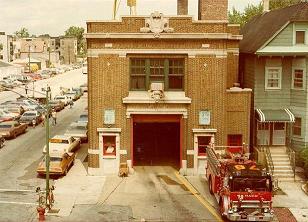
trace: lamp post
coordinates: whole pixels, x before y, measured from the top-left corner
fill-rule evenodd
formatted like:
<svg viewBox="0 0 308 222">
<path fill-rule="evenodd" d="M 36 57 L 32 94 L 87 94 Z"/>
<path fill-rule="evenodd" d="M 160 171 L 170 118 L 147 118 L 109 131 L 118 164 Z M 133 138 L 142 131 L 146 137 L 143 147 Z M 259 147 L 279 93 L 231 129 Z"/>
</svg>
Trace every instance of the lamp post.
<svg viewBox="0 0 308 222">
<path fill-rule="evenodd" d="M 29 73 L 31 73 L 31 65 L 30 67 L 31 61 L 30 53 L 31 51 L 31 46 L 30 41 L 31 43 L 32 39 L 26 39 L 27 42 L 29 42 L 25 44 L 26 48 L 28 45 L 28 63 Z"/>
</svg>

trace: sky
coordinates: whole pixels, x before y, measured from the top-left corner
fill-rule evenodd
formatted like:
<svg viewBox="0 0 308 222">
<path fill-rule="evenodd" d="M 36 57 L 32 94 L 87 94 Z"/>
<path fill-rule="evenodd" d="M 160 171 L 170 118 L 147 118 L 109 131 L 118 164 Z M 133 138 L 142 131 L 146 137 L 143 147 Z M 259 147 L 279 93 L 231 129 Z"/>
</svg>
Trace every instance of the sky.
<svg viewBox="0 0 308 222">
<path fill-rule="evenodd" d="M 67 29 L 71 26 L 79 26 L 86 27 L 86 21 L 93 20 L 109 20 L 112 18 L 113 4 L 113 0 L 0 0 L 0 32 L 4 32 L 7 34 L 12 34 L 23 27 L 27 28 L 30 34 L 38 35 L 47 33 L 53 36 L 63 35 L 66 29 Z M 177 0 L 137 0 L 137 15 L 148 15 L 155 11 L 163 12 L 166 15 L 176 15 L 176 4 Z M 243 10 L 248 4 L 258 4 L 262 0 L 229 0 L 229 10 L 233 7 L 239 10 Z M 189 14 L 196 18 L 197 12 L 197 4 L 198 0 L 189 0 Z M 126 5 L 126 0 L 121 0 L 118 15 L 129 15 L 129 9 Z"/>
</svg>

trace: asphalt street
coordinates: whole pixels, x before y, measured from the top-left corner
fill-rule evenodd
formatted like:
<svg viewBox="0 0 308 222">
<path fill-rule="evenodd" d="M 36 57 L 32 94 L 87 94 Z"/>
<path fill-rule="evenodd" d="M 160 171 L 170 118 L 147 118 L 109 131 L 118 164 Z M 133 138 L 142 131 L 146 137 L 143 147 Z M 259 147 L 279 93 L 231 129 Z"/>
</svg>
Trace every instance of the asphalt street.
<svg viewBox="0 0 308 222">
<path fill-rule="evenodd" d="M 37 194 L 34 192 L 36 187 L 45 187 L 45 181 L 44 177 L 37 177 L 36 168 L 43 156 L 42 151 L 46 140 L 45 127 L 39 125 L 34 128 L 29 127 L 26 133 L 19 136 L 15 139 L 5 141 L 5 146 L 0 151 L 0 222 L 5 221 L 27 221 L 36 214 L 37 198 Z M 87 105 L 87 96 L 86 94 L 77 101 L 76 101 L 72 109 L 67 107 L 56 115 L 58 124 L 55 126 L 50 125 L 50 137 L 60 134 L 64 134 L 70 123 L 78 120 L 79 116 L 84 110 Z M 59 94 L 56 90 L 61 86 L 69 87 L 78 86 L 86 82 L 86 76 L 81 74 L 81 70 L 74 70 L 48 80 L 48 84 L 52 85 L 52 93 Z M 0 93 L 0 101 L 13 100 L 17 97 L 13 92 L 6 91 Z M 41 86 L 45 85 L 47 80 L 41 80 L 35 83 Z M 50 184 L 53 184 L 52 179 Z M 20 92 L 24 91 L 19 89 Z"/>
</svg>

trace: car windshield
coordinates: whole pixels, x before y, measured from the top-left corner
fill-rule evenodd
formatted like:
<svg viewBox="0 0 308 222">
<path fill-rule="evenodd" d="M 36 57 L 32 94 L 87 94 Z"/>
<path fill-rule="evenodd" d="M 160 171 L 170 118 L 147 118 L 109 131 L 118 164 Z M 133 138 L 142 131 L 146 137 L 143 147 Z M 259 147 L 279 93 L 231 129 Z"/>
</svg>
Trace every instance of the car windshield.
<svg viewBox="0 0 308 222">
<path fill-rule="evenodd" d="M 88 115 L 80 115 L 80 119 L 87 120 L 88 119 Z"/>
<path fill-rule="evenodd" d="M 256 178 L 250 178 L 247 177 L 243 178 L 233 178 L 233 180 L 231 182 L 231 191 L 246 191 L 250 190 L 259 191 L 271 191 L 271 183 L 270 179 L 266 177 Z"/>
<path fill-rule="evenodd" d="M 23 116 L 35 116 L 37 114 L 35 113 L 24 113 Z"/>
<path fill-rule="evenodd" d="M 62 160 L 62 158 L 60 157 L 50 157 L 50 162 L 61 162 Z M 45 163 L 46 159 L 45 156 L 43 160 Z"/>
<path fill-rule="evenodd" d="M 65 97 L 57 97 L 54 99 L 58 100 L 65 99 Z"/>
<path fill-rule="evenodd" d="M 4 129 L 5 128 L 11 128 L 13 126 L 9 125 L 0 125 L 0 128 Z"/>
</svg>

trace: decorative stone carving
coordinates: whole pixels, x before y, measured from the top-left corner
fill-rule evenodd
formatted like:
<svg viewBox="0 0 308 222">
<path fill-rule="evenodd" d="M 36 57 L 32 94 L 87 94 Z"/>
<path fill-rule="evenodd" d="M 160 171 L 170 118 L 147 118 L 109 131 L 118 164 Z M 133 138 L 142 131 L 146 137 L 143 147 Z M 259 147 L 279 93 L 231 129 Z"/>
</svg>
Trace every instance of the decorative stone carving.
<svg viewBox="0 0 308 222">
<path fill-rule="evenodd" d="M 147 33 L 151 32 L 154 33 L 154 37 L 158 38 L 160 37 L 160 33 L 164 32 L 169 33 L 174 31 L 174 29 L 169 27 L 169 20 L 168 18 L 164 18 L 164 16 L 163 14 L 156 11 L 153 14 L 152 12 L 150 18 L 145 20 L 145 27 L 141 28 L 140 27 L 140 32 Z"/>
</svg>

